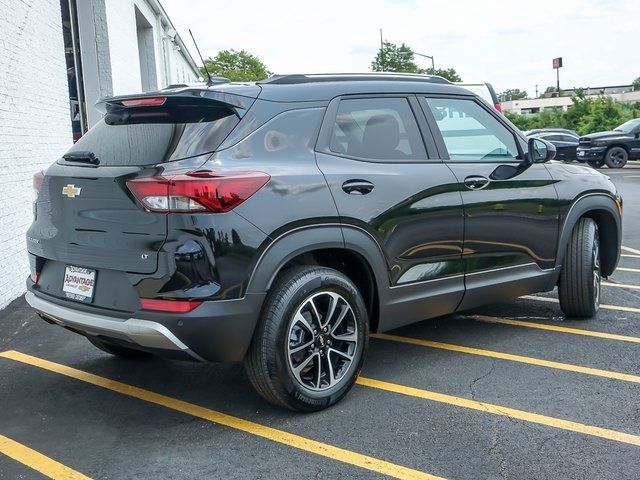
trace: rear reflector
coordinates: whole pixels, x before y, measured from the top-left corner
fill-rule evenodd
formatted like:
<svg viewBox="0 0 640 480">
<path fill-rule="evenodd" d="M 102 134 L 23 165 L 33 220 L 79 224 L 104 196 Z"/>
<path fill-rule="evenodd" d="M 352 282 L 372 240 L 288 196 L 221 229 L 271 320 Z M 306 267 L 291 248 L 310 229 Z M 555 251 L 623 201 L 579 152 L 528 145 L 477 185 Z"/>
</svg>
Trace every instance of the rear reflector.
<svg viewBox="0 0 640 480">
<path fill-rule="evenodd" d="M 150 211 L 161 212 L 192 213 L 222 213 L 227 212 L 238 206 L 264 186 L 270 179 L 270 175 L 260 172 L 197 172 L 188 174 L 182 174 L 170 178 L 158 177 L 143 177 L 130 180 L 126 182 L 129 189 L 139 202 Z"/>
<path fill-rule="evenodd" d="M 138 98 L 123 100 L 121 102 L 124 106 L 129 107 L 139 107 L 156 106 L 160 106 L 164 105 L 167 99 L 166 97 L 141 97 L 143 98 Z"/>
<path fill-rule="evenodd" d="M 30 276 L 31 280 L 36 284 L 39 282 L 40 274 L 41 273 L 31 273 Z"/>
<path fill-rule="evenodd" d="M 192 311 L 202 303 L 201 301 L 189 300 L 175 300 L 153 299 L 149 299 L 141 298 L 140 300 L 142 308 L 146 310 L 158 311 L 174 313 L 186 313 Z"/>
</svg>

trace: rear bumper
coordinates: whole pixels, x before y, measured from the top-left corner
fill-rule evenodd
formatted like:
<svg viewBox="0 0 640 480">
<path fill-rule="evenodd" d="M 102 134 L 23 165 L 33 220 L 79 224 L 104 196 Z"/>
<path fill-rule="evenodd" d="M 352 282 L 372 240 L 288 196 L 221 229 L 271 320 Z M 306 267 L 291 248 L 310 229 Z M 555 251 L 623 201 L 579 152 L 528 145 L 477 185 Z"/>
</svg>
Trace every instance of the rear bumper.
<svg viewBox="0 0 640 480">
<path fill-rule="evenodd" d="M 111 315 L 102 309 L 93 308 L 89 311 L 84 304 L 77 307 L 75 303 L 52 298 L 32 290 L 26 293 L 25 300 L 42 316 L 48 320 L 82 334 L 107 340 L 111 339 L 130 347 L 175 357 L 180 355 L 200 361 L 221 362 L 242 360 L 250 343 L 264 297 L 260 294 L 249 295 L 237 300 L 204 302 L 201 306 L 186 314 L 169 314 L 141 311 L 128 318 L 123 318 Z"/>
</svg>

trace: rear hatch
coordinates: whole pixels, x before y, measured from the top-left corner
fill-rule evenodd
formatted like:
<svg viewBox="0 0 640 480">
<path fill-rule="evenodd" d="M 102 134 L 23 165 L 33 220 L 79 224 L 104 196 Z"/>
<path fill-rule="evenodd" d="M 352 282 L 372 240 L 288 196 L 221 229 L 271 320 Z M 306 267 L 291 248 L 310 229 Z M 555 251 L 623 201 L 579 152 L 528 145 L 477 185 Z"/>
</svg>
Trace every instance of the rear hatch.
<svg viewBox="0 0 640 480">
<path fill-rule="evenodd" d="M 158 253 L 167 237 L 167 214 L 148 211 L 141 206 L 127 188 L 126 180 L 139 175 L 160 175 L 167 169 L 196 170 L 209 156 L 235 127 L 254 99 L 223 92 L 184 89 L 168 93 L 162 92 L 140 96 L 115 97 L 104 101 L 105 118 L 80 139 L 66 154 L 45 172 L 34 207 L 34 221 L 27 234 L 28 251 L 42 262 L 46 260 L 89 269 L 107 269 L 130 273 L 153 274 L 158 268 Z"/>
</svg>

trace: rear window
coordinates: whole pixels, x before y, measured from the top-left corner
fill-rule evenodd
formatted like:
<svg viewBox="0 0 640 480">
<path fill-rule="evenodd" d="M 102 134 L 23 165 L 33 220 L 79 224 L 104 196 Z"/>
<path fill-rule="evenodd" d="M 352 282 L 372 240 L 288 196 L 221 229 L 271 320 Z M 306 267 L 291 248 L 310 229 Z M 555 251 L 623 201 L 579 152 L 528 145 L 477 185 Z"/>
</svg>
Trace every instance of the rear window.
<svg viewBox="0 0 640 480">
<path fill-rule="evenodd" d="M 211 106 L 173 105 L 169 108 L 157 107 L 122 109 L 111 110 L 103 119 L 86 133 L 67 153 L 92 153 L 98 158 L 100 166 L 116 166 L 151 165 L 214 152 L 239 122 L 239 118 L 232 109 L 215 104 Z"/>
</svg>

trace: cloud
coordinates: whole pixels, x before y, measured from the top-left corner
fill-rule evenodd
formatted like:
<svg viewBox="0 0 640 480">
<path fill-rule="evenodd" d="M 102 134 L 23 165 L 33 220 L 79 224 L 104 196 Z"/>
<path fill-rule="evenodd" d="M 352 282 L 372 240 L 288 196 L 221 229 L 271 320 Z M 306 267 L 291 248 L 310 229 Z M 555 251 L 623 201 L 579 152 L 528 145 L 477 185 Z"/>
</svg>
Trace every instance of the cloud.
<svg viewBox="0 0 640 480">
<path fill-rule="evenodd" d="M 635 48 L 640 4 L 637 0 L 493 0 L 489 3 L 466 0 L 443 2 L 439 0 L 328 0 L 313 3 L 296 0 L 244 0 L 240 2 L 212 2 L 208 0 L 161 0 L 192 53 L 187 28 L 192 28 L 205 56 L 212 56 L 221 49 L 245 49 L 259 56 L 273 72 L 303 72 L 368 71 L 379 45 L 379 28 L 383 29 L 384 39 L 398 43 L 405 42 L 418 52 L 434 56 L 436 67 L 455 67 L 467 81 L 489 81 L 499 90 L 518 88 L 533 92 L 536 84 L 543 86 L 555 84 L 555 73 L 551 66 L 551 58 L 563 56 L 566 66 L 560 71 L 561 85 L 625 84 L 640 75 L 640 49 Z M 427 66 L 430 60 L 417 58 L 419 65 Z"/>
</svg>

